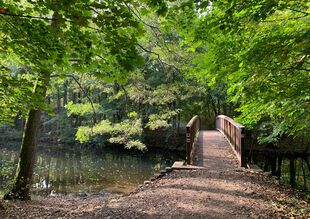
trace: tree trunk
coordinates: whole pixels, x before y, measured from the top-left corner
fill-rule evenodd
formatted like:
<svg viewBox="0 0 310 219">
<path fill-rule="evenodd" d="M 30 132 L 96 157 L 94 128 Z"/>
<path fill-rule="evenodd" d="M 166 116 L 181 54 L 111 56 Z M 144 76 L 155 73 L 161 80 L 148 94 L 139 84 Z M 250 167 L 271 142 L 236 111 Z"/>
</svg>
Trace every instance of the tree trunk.
<svg viewBox="0 0 310 219">
<path fill-rule="evenodd" d="M 215 102 L 215 101 L 210 94 L 210 99 L 212 107 L 212 109 L 214 113 L 214 117 L 216 117 L 218 115 L 217 112 L 217 108 Z"/>
<path fill-rule="evenodd" d="M 67 106 L 68 100 L 68 82 L 66 79 L 63 85 L 64 92 L 63 93 L 63 108 L 66 104 Z"/>
<path fill-rule="evenodd" d="M 282 155 L 279 155 L 277 162 L 277 171 L 276 175 L 280 181 L 281 178 L 282 172 L 282 163 L 283 159 Z"/>
<path fill-rule="evenodd" d="M 301 158 L 301 165 L 303 176 L 303 183 L 304 183 L 303 187 L 304 191 L 307 191 L 307 179 L 306 172 L 304 166 L 304 160 L 305 159 Z"/>
<path fill-rule="evenodd" d="M 270 159 L 270 163 L 272 175 L 275 176 L 276 176 L 277 172 L 276 166 L 277 168 L 276 161 L 276 157 L 274 156 L 272 156 L 268 159 Z"/>
<path fill-rule="evenodd" d="M 180 125 L 181 119 L 181 115 L 182 114 L 178 113 L 177 118 L 178 118 L 177 127 L 177 135 L 179 135 L 180 131 Z"/>
<path fill-rule="evenodd" d="M 225 115 L 229 115 L 230 117 L 230 113 L 228 113 L 227 105 L 225 101 L 223 101 L 223 114 Z"/>
<path fill-rule="evenodd" d="M 18 165 L 16 172 L 16 176 L 14 181 L 14 185 L 11 191 L 4 195 L 4 199 L 13 199 L 30 200 L 29 190 L 30 190 L 35 160 L 35 152 L 37 141 L 37 134 L 40 122 L 40 116 L 41 112 L 38 110 L 30 110 L 28 119 L 27 119 L 23 137 Z"/>
<path fill-rule="evenodd" d="M 264 164 L 263 171 L 266 172 L 269 170 L 269 163 L 268 159 L 265 159 Z"/>
<path fill-rule="evenodd" d="M 61 117 L 61 94 L 59 85 L 56 85 L 57 93 L 57 118 L 56 122 L 57 120 L 56 133 L 57 133 L 55 137 L 54 136 L 54 140 L 55 140 L 59 139 L 60 133 L 60 129 L 61 123 L 60 125 Z"/>
<path fill-rule="evenodd" d="M 305 156 L 304 159 L 305 163 L 306 162 L 308 169 L 309 173 L 310 171 L 310 164 L 308 158 L 308 156 Z"/>
<path fill-rule="evenodd" d="M 57 93 L 57 115 L 59 116 L 61 109 L 61 94 L 59 85 L 56 85 Z"/>
<path fill-rule="evenodd" d="M 216 117 L 216 116 L 221 114 L 221 106 L 220 99 L 221 98 L 217 99 L 217 115 L 214 116 Z"/>
<path fill-rule="evenodd" d="M 292 155 L 292 157 L 290 157 L 290 184 L 292 188 L 295 188 L 296 186 L 296 172 L 295 163 L 295 159 Z"/>
<path fill-rule="evenodd" d="M 18 167 L 17 165 L 16 174 L 13 186 L 9 192 L 4 195 L 4 199 L 8 200 L 11 199 L 30 200 L 30 189 L 32 181 L 33 172 L 35 161 L 35 155 L 37 143 L 37 136 L 39 129 L 40 123 L 41 111 L 36 109 L 31 109 L 28 114 L 28 118 L 26 122 L 19 158 Z M 44 101 L 47 88 L 50 78 L 50 73 L 45 73 L 40 75 L 41 78 L 39 78 L 34 90 L 35 95 L 39 97 Z"/>
</svg>

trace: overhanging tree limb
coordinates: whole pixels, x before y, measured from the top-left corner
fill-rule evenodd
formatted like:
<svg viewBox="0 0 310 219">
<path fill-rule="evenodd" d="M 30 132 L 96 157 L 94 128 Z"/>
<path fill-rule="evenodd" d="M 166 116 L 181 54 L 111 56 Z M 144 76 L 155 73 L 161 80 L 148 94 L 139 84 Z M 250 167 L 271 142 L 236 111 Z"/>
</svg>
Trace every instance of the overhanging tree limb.
<svg viewBox="0 0 310 219">
<path fill-rule="evenodd" d="M 96 112 L 93 101 L 92 100 L 88 94 L 85 90 L 82 85 L 79 81 L 75 76 L 71 74 L 67 74 L 57 75 L 53 74 L 55 75 L 51 75 L 51 77 L 55 77 L 64 76 L 72 78 L 78 85 L 80 89 L 89 101 L 91 105 L 93 112 L 93 117 L 92 115 L 93 121 L 93 125 L 96 124 L 97 120 L 96 122 Z"/>
</svg>

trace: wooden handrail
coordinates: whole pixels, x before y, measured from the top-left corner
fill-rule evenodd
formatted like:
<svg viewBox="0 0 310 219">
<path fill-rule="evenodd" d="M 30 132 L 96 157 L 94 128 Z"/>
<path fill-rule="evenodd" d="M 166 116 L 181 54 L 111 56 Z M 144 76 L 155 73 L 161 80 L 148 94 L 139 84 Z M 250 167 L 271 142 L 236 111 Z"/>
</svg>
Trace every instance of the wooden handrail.
<svg viewBox="0 0 310 219">
<path fill-rule="evenodd" d="M 239 162 L 242 167 L 246 167 L 245 159 L 245 155 L 244 134 L 244 126 L 236 122 L 232 119 L 231 118 L 224 115 L 218 115 L 216 119 L 216 129 L 222 132 L 225 136 L 229 142 L 238 158 Z"/>
<path fill-rule="evenodd" d="M 195 144 L 198 138 L 198 134 L 200 129 L 200 125 L 201 121 L 200 122 L 200 117 L 196 115 L 190 120 L 186 126 L 186 160 L 187 164 L 192 164 L 193 153 Z"/>
</svg>

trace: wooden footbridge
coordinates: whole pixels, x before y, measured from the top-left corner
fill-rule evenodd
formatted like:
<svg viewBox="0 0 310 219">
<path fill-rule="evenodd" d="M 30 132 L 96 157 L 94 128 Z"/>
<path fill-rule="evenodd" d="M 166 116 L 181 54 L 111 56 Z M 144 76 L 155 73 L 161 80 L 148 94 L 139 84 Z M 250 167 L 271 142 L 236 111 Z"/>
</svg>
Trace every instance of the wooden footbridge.
<svg viewBox="0 0 310 219">
<path fill-rule="evenodd" d="M 216 119 L 216 130 L 200 130 L 201 124 L 201 120 L 199 116 L 194 116 L 189 122 L 186 127 L 186 163 L 190 165 L 196 165 L 201 166 L 212 169 L 217 169 L 218 162 L 221 162 L 223 166 L 227 165 L 227 169 L 228 168 L 232 159 L 228 157 L 227 150 L 231 147 L 236 157 L 239 162 L 239 166 L 244 167 L 246 166 L 245 159 L 244 126 L 236 122 L 232 119 L 224 115 L 219 115 Z"/>
</svg>

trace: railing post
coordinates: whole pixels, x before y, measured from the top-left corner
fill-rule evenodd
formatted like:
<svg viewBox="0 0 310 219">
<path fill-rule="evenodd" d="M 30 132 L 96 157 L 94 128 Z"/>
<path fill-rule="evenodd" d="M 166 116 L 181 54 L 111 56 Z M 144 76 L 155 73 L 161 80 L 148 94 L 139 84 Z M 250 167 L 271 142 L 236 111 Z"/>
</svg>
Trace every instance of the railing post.
<svg viewBox="0 0 310 219">
<path fill-rule="evenodd" d="M 240 150 L 240 156 L 241 162 L 240 160 L 241 166 L 242 167 L 246 167 L 245 152 L 245 139 L 244 128 L 242 128 L 244 127 L 240 128 L 241 139 Z"/>
<path fill-rule="evenodd" d="M 200 127 L 200 117 L 196 115 L 196 116 L 193 117 L 186 126 L 186 160 L 187 164 L 191 164 L 192 162 L 192 157 L 195 141 L 196 143 L 196 135 L 198 131 L 199 133 Z"/>
</svg>

